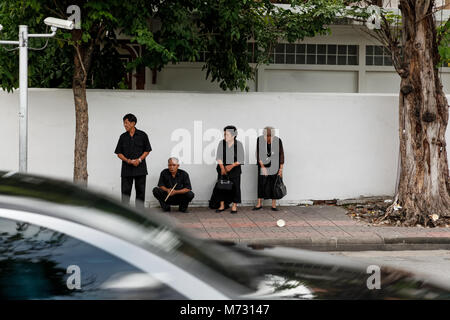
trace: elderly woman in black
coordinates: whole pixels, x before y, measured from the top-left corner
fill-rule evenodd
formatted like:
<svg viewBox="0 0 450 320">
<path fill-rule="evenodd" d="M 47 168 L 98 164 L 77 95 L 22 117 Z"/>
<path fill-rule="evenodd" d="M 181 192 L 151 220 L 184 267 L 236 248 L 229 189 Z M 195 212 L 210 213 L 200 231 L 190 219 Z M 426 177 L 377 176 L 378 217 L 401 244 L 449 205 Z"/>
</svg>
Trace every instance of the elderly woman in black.
<svg viewBox="0 0 450 320">
<path fill-rule="evenodd" d="M 252 210 L 258 210 L 262 208 L 262 199 L 272 199 L 272 211 L 279 211 L 276 207 L 276 199 L 274 199 L 273 190 L 277 176 L 283 177 L 284 155 L 283 145 L 281 139 L 275 136 L 274 130 L 271 126 L 264 128 L 263 135 L 257 138 L 257 150 L 258 180 L 258 200 L 257 204 Z"/>
<path fill-rule="evenodd" d="M 222 177 L 227 177 L 233 184 L 231 192 L 218 192 L 217 197 L 220 202 L 220 205 L 216 212 L 221 212 L 226 209 L 225 204 L 232 203 L 231 212 L 233 214 L 237 213 L 237 204 L 242 202 L 241 201 L 240 178 L 242 173 L 241 166 L 244 162 L 244 149 L 242 143 L 236 139 L 237 135 L 237 129 L 233 126 L 228 126 L 224 128 L 224 138 L 218 145 L 216 157 L 217 164 L 218 180 Z"/>
</svg>

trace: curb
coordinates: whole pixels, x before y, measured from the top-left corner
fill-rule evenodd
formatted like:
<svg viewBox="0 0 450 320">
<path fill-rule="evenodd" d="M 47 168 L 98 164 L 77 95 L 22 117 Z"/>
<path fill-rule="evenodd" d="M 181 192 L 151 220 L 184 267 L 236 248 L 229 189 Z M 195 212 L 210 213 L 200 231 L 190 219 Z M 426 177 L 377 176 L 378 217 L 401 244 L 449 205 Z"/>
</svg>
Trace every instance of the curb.
<svg viewBox="0 0 450 320">
<path fill-rule="evenodd" d="M 317 251 L 391 251 L 412 250 L 450 250 L 450 238 L 446 237 L 406 237 L 388 238 L 382 239 L 381 237 L 377 237 L 360 239 L 338 238 L 319 239 L 315 238 L 289 239 L 226 239 L 229 241 L 238 244 L 257 247 L 272 246 L 279 246 L 303 249 Z"/>
</svg>

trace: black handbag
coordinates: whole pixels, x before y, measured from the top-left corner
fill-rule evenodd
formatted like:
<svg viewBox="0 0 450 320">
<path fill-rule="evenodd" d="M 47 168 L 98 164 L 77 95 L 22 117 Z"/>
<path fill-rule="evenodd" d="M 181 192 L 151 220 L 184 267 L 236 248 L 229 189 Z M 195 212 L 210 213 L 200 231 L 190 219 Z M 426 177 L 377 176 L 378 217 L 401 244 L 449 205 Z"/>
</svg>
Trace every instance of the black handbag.
<svg viewBox="0 0 450 320">
<path fill-rule="evenodd" d="M 227 176 L 223 176 L 218 179 L 218 180 L 215 187 L 217 190 L 224 191 L 231 191 L 233 187 L 233 183 Z"/>
<path fill-rule="evenodd" d="M 218 180 L 215 187 L 217 190 L 224 191 L 231 191 L 233 188 L 233 182 L 229 179 L 228 175 L 223 176 L 222 174 Z M 223 162 L 226 163 L 226 157 L 225 140 L 223 140 Z M 235 141 L 234 146 L 234 162 L 238 161 L 237 160 L 237 145 Z"/>
<path fill-rule="evenodd" d="M 285 185 L 282 180 L 282 179 L 278 174 L 274 184 L 273 193 L 274 199 L 280 199 L 284 197 L 287 193 L 287 189 Z"/>
</svg>

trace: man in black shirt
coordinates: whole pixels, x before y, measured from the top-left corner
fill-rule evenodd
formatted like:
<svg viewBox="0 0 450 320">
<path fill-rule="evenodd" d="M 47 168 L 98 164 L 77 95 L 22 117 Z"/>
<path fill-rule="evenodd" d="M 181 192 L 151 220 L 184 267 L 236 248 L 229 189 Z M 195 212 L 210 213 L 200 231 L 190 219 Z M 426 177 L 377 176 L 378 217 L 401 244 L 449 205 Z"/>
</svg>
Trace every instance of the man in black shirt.
<svg viewBox="0 0 450 320">
<path fill-rule="evenodd" d="M 136 205 L 142 208 L 144 207 L 147 170 L 146 161 L 145 159 L 152 149 L 148 137 L 146 133 L 135 128 L 138 119 L 132 114 L 128 114 L 123 117 L 123 122 L 126 132 L 120 136 L 115 152 L 122 161 L 121 178 L 121 183 L 122 201 L 128 203 L 129 203 L 134 179 L 136 194 Z"/>
<path fill-rule="evenodd" d="M 160 175 L 158 186 L 153 189 L 154 197 L 159 200 L 160 204 L 164 211 L 170 211 L 170 205 L 179 205 L 179 211 L 183 212 L 187 212 L 188 204 L 194 197 L 188 173 L 186 171 L 179 169 L 179 160 L 173 157 L 168 159 L 168 169 L 163 170 Z"/>
</svg>

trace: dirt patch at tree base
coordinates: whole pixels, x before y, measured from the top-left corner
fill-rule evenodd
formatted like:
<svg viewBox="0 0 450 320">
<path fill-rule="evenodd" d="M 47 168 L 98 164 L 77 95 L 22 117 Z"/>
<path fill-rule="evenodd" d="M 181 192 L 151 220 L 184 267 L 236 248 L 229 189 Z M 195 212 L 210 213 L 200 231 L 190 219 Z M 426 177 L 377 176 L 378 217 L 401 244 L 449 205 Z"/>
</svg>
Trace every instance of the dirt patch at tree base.
<svg viewBox="0 0 450 320">
<path fill-rule="evenodd" d="M 375 226 L 402 226 L 409 227 L 412 225 L 407 225 L 404 218 L 400 215 L 395 215 L 395 213 L 388 216 L 386 215 L 386 211 L 391 205 L 393 201 L 368 201 L 367 203 L 361 204 L 352 204 L 340 205 L 347 210 L 347 216 L 355 220 L 371 224 Z M 446 217 L 438 217 L 435 221 L 432 216 L 426 224 L 416 224 L 416 227 L 424 227 L 428 228 L 439 227 L 450 227 L 450 218 Z"/>
</svg>

